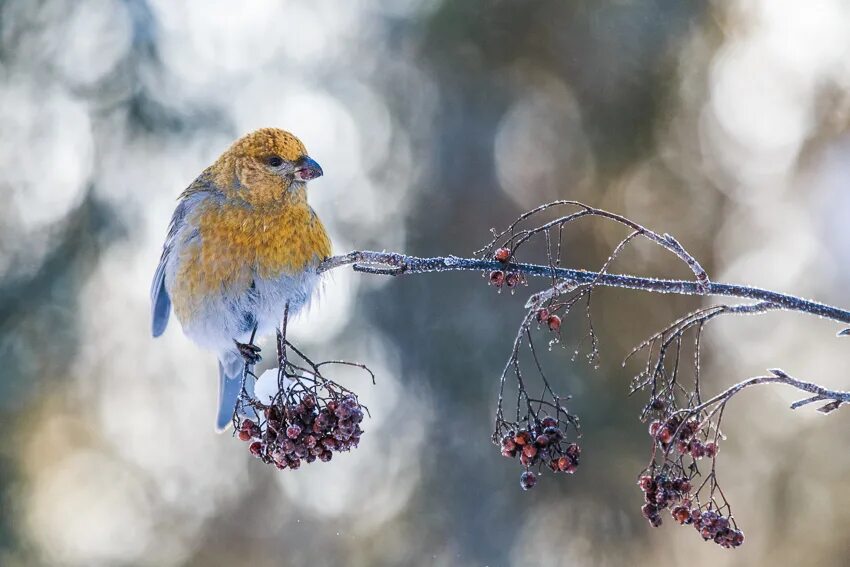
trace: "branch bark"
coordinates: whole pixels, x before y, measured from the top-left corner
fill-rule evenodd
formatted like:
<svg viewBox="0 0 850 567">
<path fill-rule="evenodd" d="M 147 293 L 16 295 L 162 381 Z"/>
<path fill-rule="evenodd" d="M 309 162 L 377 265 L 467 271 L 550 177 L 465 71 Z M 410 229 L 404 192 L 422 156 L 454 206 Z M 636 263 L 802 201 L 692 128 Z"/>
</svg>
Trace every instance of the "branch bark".
<svg viewBox="0 0 850 567">
<path fill-rule="evenodd" d="M 508 269 L 526 276 L 555 278 L 571 281 L 578 285 L 589 284 L 632 289 L 667 294 L 718 296 L 755 300 L 777 305 L 782 309 L 814 315 L 850 325 L 850 311 L 791 295 L 751 286 L 722 283 L 650 278 L 619 274 L 602 273 L 584 270 L 523 263 L 511 263 L 507 265 L 497 261 L 452 256 L 424 258 L 391 252 L 354 251 L 347 254 L 328 258 L 319 265 L 317 272 L 321 273 L 350 264 L 355 271 L 390 276 L 452 271 L 487 271 Z M 848 334 L 843 330 L 838 335 Z"/>
</svg>

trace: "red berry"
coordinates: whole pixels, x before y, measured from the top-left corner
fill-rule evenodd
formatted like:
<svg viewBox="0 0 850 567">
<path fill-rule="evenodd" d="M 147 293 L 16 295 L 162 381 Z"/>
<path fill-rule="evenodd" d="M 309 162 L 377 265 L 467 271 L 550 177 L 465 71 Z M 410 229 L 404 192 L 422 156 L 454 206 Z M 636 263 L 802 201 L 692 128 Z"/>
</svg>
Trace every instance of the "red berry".
<svg viewBox="0 0 850 567">
<path fill-rule="evenodd" d="M 511 255 L 511 249 L 504 247 L 495 250 L 494 257 L 497 261 L 505 263 L 510 259 Z"/>
<path fill-rule="evenodd" d="M 731 539 L 730 543 L 731 547 L 738 547 L 743 544 L 744 540 L 744 533 L 740 530 L 734 530 Z"/>
<path fill-rule="evenodd" d="M 238 432 L 238 438 L 242 441 L 249 441 L 252 437 L 249 431 L 243 429 Z"/>
<path fill-rule="evenodd" d="M 286 433 L 289 438 L 293 440 L 297 439 L 300 434 L 302 430 L 300 426 L 293 424 L 288 427 Z"/>
<path fill-rule="evenodd" d="M 705 446 L 698 440 L 695 439 L 690 442 L 689 447 L 690 452 L 691 456 L 695 459 L 699 459 L 705 456 Z"/>
<path fill-rule="evenodd" d="M 505 282 L 505 275 L 503 271 L 499 270 L 495 270 L 490 273 L 489 279 L 491 284 L 497 287 L 501 287 Z"/>
<path fill-rule="evenodd" d="M 531 458 L 535 457 L 538 451 L 538 449 L 533 445 L 530 444 L 523 446 L 522 452 L 529 458 Z"/>
<path fill-rule="evenodd" d="M 714 458 L 718 451 L 718 445 L 714 442 L 710 442 L 704 445 L 704 453 L 707 458 Z"/>
<path fill-rule="evenodd" d="M 642 491 L 647 492 L 654 490 L 656 486 L 656 484 L 652 477 L 647 475 L 645 475 L 640 477 L 637 483 Z"/>
<path fill-rule="evenodd" d="M 558 423 L 557 419 L 553 417 L 549 416 L 547 416 L 542 420 L 541 424 L 543 428 L 552 427 L 556 427 Z"/>
<path fill-rule="evenodd" d="M 527 431 L 523 430 L 516 434 L 514 441 L 516 445 L 523 446 L 527 444 L 531 441 L 531 437 Z"/>
<path fill-rule="evenodd" d="M 250 431 L 256 424 L 250 419 L 244 419 L 240 425 L 240 430 L 246 431 Z"/>
<path fill-rule="evenodd" d="M 508 287 L 514 287 L 520 283 L 521 279 L 520 275 L 514 272 L 509 272 L 505 277 L 505 282 Z"/>
<path fill-rule="evenodd" d="M 547 324 L 549 329 L 554 332 L 559 332 L 561 327 L 561 318 L 557 315 L 550 315 L 547 319 Z"/>
<path fill-rule="evenodd" d="M 660 421 L 654 421 L 650 423 L 648 430 L 649 434 L 654 438 L 657 438 L 658 433 L 662 425 Z"/>
<path fill-rule="evenodd" d="M 517 452 L 516 448 L 510 449 L 503 447 L 501 451 L 502 456 L 509 458 L 515 458 L 517 454 Z"/>
<path fill-rule="evenodd" d="M 249 450 L 254 457 L 260 457 L 262 452 L 262 442 L 256 441 L 249 446 Z"/>
<path fill-rule="evenodd" d="M 698 431 L 699 427 L 699 421 L 692 419 L 685 423 L 680 433 L 680 438 L 684 440 L 688 440 L 690 438 Z"/>
<path fill-rule="evenodd" d="M 547 308 L 540 308 L 536 313 L 536 319 L 538 323 L 542 323 L 547 322 L 550 314 Z"/>
<path fill-rule="evenodd" d="M 581 451 L 580 446 L 575 443 L 570 443 L 572 444 L 568 445 L 565 451 L 566 455 L 570 457 L 573 461 L 577 461 L 580 455 Z"/>
<path fill-rule="evenodd" d="M 699 509 L 695 508 L 690 511 L 690 517 L 691 521 L 695 526 L 698 530 L 701 526 L 701 513 Z"/>
<path fill-rule="evenodd" d="M 666 424 L 659 429 L 656 437 L 661 443 L 666 444 L 670 443 L 673 437 L 673 433 L 670 428 Z"/>
<path fill-rule="evenodd" d="M 641 509 L 642 514 L 650 523 L 653 527 L 657 527 L 661 525 L 662 520 L 657 507 L 653 504 L 647 504 L 643 505 Z"/>
<path fill-rule="evenodd" d="M 690 519 L 690 511 L 684 506 L 677 506 L 671 510 L 671 515 L 679 524 L 683 524 L 687 523 Z"/>
<path fill-rule="evenodd" d="M 550 442 L 550 438 L 546 435 L 542 434 L 536 437 L 535 443 L 540 447 L 546 447 Z"/>
</svg>

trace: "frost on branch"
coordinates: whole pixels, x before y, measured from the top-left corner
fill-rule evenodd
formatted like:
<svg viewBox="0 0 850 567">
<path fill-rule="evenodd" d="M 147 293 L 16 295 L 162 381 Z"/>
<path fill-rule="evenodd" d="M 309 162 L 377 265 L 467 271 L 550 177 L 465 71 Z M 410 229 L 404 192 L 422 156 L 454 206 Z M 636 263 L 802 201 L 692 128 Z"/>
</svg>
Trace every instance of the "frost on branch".
<svg viewBox="0 0 850 567">
<path fill-rule="evenodd" d="M 629 356 L 645 355 L 645 366 L 631 382 L 631 394 L 648 396 L 640 417 L 649 433 L 650 456 L 646 467 L 636 475 L 644 500 L 641 513 L 652 526 L 659 526 L 667 515 L 676 523 L 693 526 L 702 538 L 728 548 L 739 547 L 745 540 L 716 476 L 716 462 L 724 437 L 721 426 L 727 403 L 741 390 L 759 384 L 784 384 L 807 394 L 792 409 L 819 402 L 821 413 L 830 413 L 850 401 L 850 394 L 799 380 L 776 368 L 767 375 L 744 380 L 711 397 L 704 394 L 700 373 L 701 337 L 706 324 L 722 315 L 756 315 L 777 310 L 795 311 L 850 325 L 850 311 L 790 295 L 751 286 L 712 282 L 698 261 L 672 235 L 656 233 L 622 216 L 572 201 L 556 201 L 526 212 L 476 253 L 474 258 L 444 257 L 420 258 L 392 252 L 356 251 L 326 259 L 319 267 L 318 273 L 349 265 L 360 273 L 396 277 L 443 271 L 478 271 L 492 288 L 514 294 L 535 278 L 548 284 L 528 298 L 508 359 L 501 374 L 492 439 L 504 456 L 519 463 L 521 489 L 530 490 L 548 473 L 576 473 L 581 456 L 579 418 L 566 406 L 571 397 L 557 392 L 543 362 L 545 351 L 565 346 L 560 333 L 568 323 L 586 328 L 585 340 L 573 350 L 573 361 L 583 352 L 593 368 L 599 367 L 599 343 L 592 321 L 594 291 L 601 286 L 668 294 L 732 297 L 745 301 L 741 304 L 708 306 L 682 317 L 641 343 Z M 251 451 L 264 461 L 285 468 L 297 468 L 303 461 L 328 460 L 333 451 L 355 447 L 362 433 L 359 424 L 365 410 L 354 393 L 322 376 L 321 366 L 348 362 L 312 363 L 285 339 L 285 321 L 278 343 L 279 366 L 277 392 L 268 404 L 250 397 L 244 389 L 234 416 L 239 437 L 251 442 Z M 565 231 L 582 218 L 604 219 L 629 230 L 597 272 L 562 265 Z M 661 279 L 609 273 L 610 264 L 636 239 L 644 239 L 674 255 L 694 276 L 688 280 Z M 542 251 L 542 264 L 521 261 Z M 288 349 L 299 359 L 296 365 L 287 355 Z M 253 374 L 246 363 L 245 378 Z M 850 328 L 837 335 L 850 336 Z"/>
<path fill-rule="evenodd" d="M 578 464 L 578 445 L 570 443 L 564 451 L 561 440 L 570 432 L 579 435 L 578 418 L 562 405 L 570 398 L 556 394 L 543 368 L 535 342 L 548 339 L 549 348 L 560 344 L 560 330 L 569 315 L 579 307 L 587 329 L 587 360 L 598 368 L 599 345 L 592 321 L 592 296 L 599 285 L 683 292 L 689 288 L 700 294 L 738 295 L 745 298 L 780 297 L 782 303 L 768 299 L 749 304 L 712 306 L 684 316 L 637 347 L 629 356 L 643 352 L 646 356 L 646 368 L 633 379 L 631 393 L 646 392 L 650 397 L 640 417 L 643 422 L 649 421 L 650 461 L 637 480 L 645 500 L 640 512 L 654 528 L 660 525 L 665 511 L 678 524 L 693 526 L 702 538 L 727 548 L 739 547 L 744 541 L 743 531 L 739 529 L 716 475 L 716 461 L 722 438 L 721 422 L 726 404 L 740 389 L 759 383 L 784 383 L 815 395 L 794 404 L 792 408 L 816 401 L 829 401 L 820 410 L 828 413 L 849 400 L 846 393 L 828 391 L 816 385 L 795 380 L 780 370 L 772 370 L 772 376 L 750 379 L 710 399 L 704 398 L 700 382 L 700 338 L 707 322 L 726 314 L 755 315 L 778 309 L 798 309 L 799 299 L 745 287 L 712 284 L 699 263 L 669 234 L 660 235 L 618 215 L 566 200 L 539 207 L 521 216 L 476 253 L 479 259 L 495 261 L 499 266 L 489 272 L 489 283 L 498 288 L 514 288 L 525 281 L 528 265 L 517 260 L 529 242 L 543 241 L 546 263 L 534 275 L 548 276 L 549 287 L 530 296 L 525 306 L 527 310 L 501 378 L 494 437 L 506 457 L 519 457 L 525 469 L 521 477 L 522 489 L 529 489 L 538 482 L 536 471 L 544 464 L 554 471 L 574 472 Z M 581 217 L 602 217 L 628 227 L 631 232 L 617 245 L 598 272 L 567 270 L 561 267 L 564 230 Z M 631 242 L 640 236 L 676 255 L 694 273 L 695 283 L 607 275 L 608 267 Z M 576 209 L 549 221 L 535 221 L 542 212 L 563 208 Z M 543 384 L 538 397 L 528 395 L 532 378 Z M 561 454 L 567 454 L 572 448 L 576 460 L 565 460 L 565 468 L 560 467 Z M 530 357 L 533 378 L 521 363 L 521 355 Z M 820 314 L 829 307 L 813 303 L 810 312 Z M 512 405 L 511 418 L 506 418 L 507 399 Z M 509 383 L 516 395 L 505 393 Z M 573 361 L 581 352 L 574 350 Z"/>
</svg>

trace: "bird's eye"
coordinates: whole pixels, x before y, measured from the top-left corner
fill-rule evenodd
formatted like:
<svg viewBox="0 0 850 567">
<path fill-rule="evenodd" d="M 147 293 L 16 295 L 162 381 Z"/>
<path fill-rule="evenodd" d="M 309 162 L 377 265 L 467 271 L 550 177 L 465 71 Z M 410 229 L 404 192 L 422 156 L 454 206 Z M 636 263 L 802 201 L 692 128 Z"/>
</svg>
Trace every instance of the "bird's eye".
<svg viewBox="0 0 850 567">
<path fill-rule="evenodd" d="M 273 167 L 278 167 L 282 165 L 284 160 L 280 157 L 275 155 L 274 156 L 270 156 L 267 160 L 268 165 L 272 166 Z"/>
</svg>

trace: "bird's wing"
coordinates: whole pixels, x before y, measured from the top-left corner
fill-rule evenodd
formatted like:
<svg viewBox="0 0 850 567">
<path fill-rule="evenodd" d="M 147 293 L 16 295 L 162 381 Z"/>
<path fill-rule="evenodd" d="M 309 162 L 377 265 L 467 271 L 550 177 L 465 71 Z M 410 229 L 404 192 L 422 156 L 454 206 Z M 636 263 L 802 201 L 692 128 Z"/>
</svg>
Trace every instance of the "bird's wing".
<svg viewBox="0 0 850 567">
<path fill-rule="evenodd" d="M 165 283 L 166 267 L 177 240 L 178 235 L 183 227 L 190 212 L 201 202 L 215 193 L 214 188 L 210 183 L 208 175 L 204 171 L 182 194 L 170 222 L 161 257 L 153 278 L 151 289 L 152 321 L 152 333 L 154 337 L 160 336 L 165 330 L 168 323 L 171 307 L 171 301 Z"/>
</svg>

